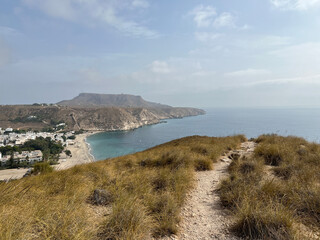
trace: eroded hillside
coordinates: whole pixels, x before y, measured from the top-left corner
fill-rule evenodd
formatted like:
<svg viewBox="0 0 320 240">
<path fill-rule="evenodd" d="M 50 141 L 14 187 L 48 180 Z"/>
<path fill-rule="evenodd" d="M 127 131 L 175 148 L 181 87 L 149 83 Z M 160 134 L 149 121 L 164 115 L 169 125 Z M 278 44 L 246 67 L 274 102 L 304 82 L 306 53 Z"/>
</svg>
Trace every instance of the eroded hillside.
<svg viewBox="0 0 320 240">
<path fill-rule="evenodd" d="M 79 107 L 57 106 L 42 106 L 20 105 L 16 105 L 12 106 L 0 106 L 0 127 L 4 128 L 7 127 L 29 129 L 27 128 L 40 129 L 47 127 L 52 127 L 60 123 L 66 123 L 66 128 L 70 130 L 77 130 L 81 129 L 88 130 L 125 130 L 134 129 L 144 125 L 159 123 L 162 119 L 173 118 L 179 118 L 189 116 L 193 116 L 206 113 L 203 110 L 191 108 L 130 108 L 108 107 Z"/>
</svg>

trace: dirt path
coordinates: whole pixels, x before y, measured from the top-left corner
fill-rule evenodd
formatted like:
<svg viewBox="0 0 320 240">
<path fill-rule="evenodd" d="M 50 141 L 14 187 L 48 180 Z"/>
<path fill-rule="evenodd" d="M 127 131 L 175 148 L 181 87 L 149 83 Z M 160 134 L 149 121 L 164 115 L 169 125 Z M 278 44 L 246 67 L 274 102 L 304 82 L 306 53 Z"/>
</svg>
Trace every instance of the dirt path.
<svg viewBox="0 0 320 240">
<path fill-rule="evenodd" d="M 12 169 L 0 170 L 0 181 L 18 179 L 22 178 L 27 172 L 30 169 L 28 168 L 21 168 L 19 169 Z"/>
<path fill-rule="evenodd" d="M 227 176 L 227 168 L 231 161 L 228 155 L 233 154 L 248 155 L 253 152 L 255 145 L 253 142 L 246 142 L 241 144 L 241 149 L 235 151 L 231 151 L 227 156 L 220 156 L 220 161 L 214 165 L 214 171 L 197 172 L 196 176 L 197 184 L 195 188 L 189 194 L 186 205 L 182 210 L 182 217 L 183 219 L 180 225 L 180 234 L 177 236 L 171 236 L 170 239 L 192 240 L 193 239 L 202 240 L 206 239 L 233 240 L 239 239 L 233 236 L 228 232 L 228 228 L 231 223 L 230 217 L 227 211 L 222 208 L 220 204 L 220 199 L 216 191 L 221 180 Z"/>
</svg>

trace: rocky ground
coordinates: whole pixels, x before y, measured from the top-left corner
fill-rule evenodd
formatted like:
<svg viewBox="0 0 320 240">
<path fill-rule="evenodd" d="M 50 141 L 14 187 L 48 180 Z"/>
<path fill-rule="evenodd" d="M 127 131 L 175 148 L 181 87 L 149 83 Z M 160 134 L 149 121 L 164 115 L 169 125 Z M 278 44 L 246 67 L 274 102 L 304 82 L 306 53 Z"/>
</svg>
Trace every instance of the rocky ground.
<svg viewBox="0 0 320 240">
<path fill-rule="evenodd" d="M 182 210 L 182 219 L 178 236 L 172 236 L 165 239 L 175 239 L 188 240 L 192 239 L 205 240 L 209 239 L 230 240 L 240 239 L 231 234 L 228 230 L 232 220 L 227 210 L 223 209 L 220 203 L 220 199 L 217 191 L 220 181 L 227 176 L 227 168 L 232 161 L 230 158 L 232 154 L 249 155 L 254 151 L 255 146 L 255 142 L 246 142 L 241 144 L 241 148 L 238 150 L 229 152 L 227 155 L 221 156 L 219 161 L 214 166 L 214 171 L 197 172 L 196 179 L 196 186 L 189 194 L 186 204 Z"/>
</svg>

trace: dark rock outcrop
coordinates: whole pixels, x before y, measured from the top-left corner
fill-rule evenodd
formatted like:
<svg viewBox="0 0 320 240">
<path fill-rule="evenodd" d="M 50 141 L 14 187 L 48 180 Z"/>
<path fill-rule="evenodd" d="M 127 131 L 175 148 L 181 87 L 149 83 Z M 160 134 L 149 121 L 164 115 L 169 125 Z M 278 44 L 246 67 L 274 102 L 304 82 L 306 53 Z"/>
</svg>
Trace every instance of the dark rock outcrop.
<svg viewBox="0 0 320 240">
<path fill-rule="evenodd" d="M 92 203 L 95 205 L 107 205 L 113 202 L 113 197 L 111 193 L 103 189 L 95 189 L 92 196 Z"/>
</svg>

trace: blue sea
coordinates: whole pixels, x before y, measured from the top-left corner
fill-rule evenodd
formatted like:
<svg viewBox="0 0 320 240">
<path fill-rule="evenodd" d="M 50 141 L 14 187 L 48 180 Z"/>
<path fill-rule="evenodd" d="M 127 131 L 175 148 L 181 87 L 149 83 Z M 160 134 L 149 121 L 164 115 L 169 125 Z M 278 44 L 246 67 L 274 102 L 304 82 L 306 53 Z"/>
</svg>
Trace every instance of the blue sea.
<svg viewBox="0 0 320 240">
<path fill-rule="evenodd" d="M 249 138 L 256 137 L 262 134 L 269 134 L 274 133 L 285 136 L 292 135 L 303 137 L 310 141 L 320 142 L 320 109 L 229 109 L 206 109 L 208 114 L 194 117 L 188 117 L 181 119 L 174 119 L 166 120 L 166 123 L 146 126 L 134 130 L 128 131 L 105 132 L 89 136 L 87 140 L 91 148 L 91 153 L 97 160 L 101 160 L 124 155 L 141 151 L 177 138 L 194 135 L 217 136 L 226 136 L 238 134 L 244 134 Z"/>
</svg>

